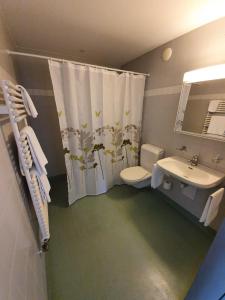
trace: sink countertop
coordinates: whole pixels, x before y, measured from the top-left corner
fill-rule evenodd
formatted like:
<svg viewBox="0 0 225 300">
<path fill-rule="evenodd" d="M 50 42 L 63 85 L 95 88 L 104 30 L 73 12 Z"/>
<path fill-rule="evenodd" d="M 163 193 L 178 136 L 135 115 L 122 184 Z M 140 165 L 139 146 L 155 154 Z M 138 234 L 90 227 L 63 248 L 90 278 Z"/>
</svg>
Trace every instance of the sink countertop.
<svg viewBox="0 0 225 300">
<path fill-rule="evenodd" d="M 175 177 L 181 181 L 193 186 L 204 189 L 214 187 L 218 185 L 222 182 L 225 177 L 225 174 L 223 173 L 207 167 L 203 165 L 199 164 L 197 166 L 193 166 L 185 159 L 177 156 L 173 156 L 162 159 L 157 162 L 158 166 L 162 169 L 168 174 Z"/>
</svg>

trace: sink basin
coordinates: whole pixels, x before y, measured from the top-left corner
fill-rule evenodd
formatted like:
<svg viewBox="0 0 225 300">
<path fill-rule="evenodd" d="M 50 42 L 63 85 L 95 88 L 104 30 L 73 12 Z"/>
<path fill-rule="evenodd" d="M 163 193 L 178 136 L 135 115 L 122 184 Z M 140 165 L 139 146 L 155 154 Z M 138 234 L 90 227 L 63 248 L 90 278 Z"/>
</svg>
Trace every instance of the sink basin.
<svg viewBox="0 0 225 300">
<path fill-rule="evenodd" d="M 199 164 L 198 166 L 191 166 L 189 162 L 182 158 L 175 156 L 162 159 L 157 162 L 158 166 L 166 173 L 175 177 L 181 181 L 190 185 L 200 188 L 205 189 L 217 186 L 222 182 L 225 177 L 225 174 Z"/>
</svg>

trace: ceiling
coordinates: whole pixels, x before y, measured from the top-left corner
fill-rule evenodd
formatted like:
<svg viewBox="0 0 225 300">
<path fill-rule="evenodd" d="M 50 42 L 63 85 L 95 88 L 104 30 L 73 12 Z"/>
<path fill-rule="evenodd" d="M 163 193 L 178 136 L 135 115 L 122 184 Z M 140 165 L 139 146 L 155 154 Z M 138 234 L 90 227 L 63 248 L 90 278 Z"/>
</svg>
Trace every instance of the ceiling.
<svg viewBox="0 0 225 300">
<path fill-rule="evenodd" d="M 91 63 L 118 67 L 135 58 L 157 47 L 194 29 L 219 18 L 225 16 L 225 0 L 102 0 L 6 0 L 0 0 L 2 15 L 17 50 L 38 53 Z"/>
</svg>

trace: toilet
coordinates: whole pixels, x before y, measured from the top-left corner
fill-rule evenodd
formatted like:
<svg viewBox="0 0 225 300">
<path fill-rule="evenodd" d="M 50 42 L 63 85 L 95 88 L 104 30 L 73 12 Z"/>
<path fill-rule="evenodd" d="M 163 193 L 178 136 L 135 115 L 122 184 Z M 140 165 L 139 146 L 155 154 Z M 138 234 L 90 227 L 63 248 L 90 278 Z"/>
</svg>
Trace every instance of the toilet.
<svg viewBox="0 0 225 300">
<path fill-rule="evenodd" d="M 149 144 L 143 144 L 141 147 L 140 162 L 140 166 L 136 166 L 127 168 L 121 171 L 120 176 L 121 178 L 126 184 L 131 185 L 137 188 L 143 188 L 151 185 L 151 181 L 152 169 L 154 164 L 160 159 L 164 158 L 164 150 L 156 146 Z"/>
</svg>

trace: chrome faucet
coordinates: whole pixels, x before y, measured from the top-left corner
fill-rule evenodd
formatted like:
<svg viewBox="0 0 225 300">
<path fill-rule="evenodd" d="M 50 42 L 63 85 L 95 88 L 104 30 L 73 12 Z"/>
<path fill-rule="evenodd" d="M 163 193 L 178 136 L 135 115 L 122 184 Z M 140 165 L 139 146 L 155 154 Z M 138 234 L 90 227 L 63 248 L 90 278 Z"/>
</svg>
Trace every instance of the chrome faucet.
<svg viewBox="0 0 225 300">
<path fill-rule="evenodd" d="M 193 156 L 189 161 L 192 167 L 193 166 L 197 166 L 199 162 L 199 155 L 196 154 L 194 155 Z"/>
</svg>

